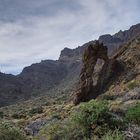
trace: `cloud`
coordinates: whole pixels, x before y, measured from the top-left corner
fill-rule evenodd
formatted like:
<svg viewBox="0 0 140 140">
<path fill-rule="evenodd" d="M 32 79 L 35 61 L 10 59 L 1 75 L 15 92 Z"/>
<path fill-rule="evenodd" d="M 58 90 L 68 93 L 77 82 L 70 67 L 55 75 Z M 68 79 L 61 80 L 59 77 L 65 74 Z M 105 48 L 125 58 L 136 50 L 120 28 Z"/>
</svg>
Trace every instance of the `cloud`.
<svg viewBox="0 0 140 140">
<path fill-rule="evenodd" d="M 123 0 L 80 0 L 74 1 L 62 0 L 58 2 L 58 0 L 47 1 L 45 0 L 29 0 L 28 3 L 21 0 L 14 0 L 13 4 L 7 6 L 7 13 L 11 12 L 12 22 L 9 16 L 5 14 L 6 20 L 1 19 L 0 24 L 0 68 L 3 72 L 16 74 L 21 72 L 22 68 L 36 62 L 38 62 L 44 59 L 58 59 L 61 50 L 66 47 L 74 48 L 88 41 L 93 40 L 98 38 L 98 36 L 107 33 L 114 33 L 121 29 L 126 29 L 133 24 L 138 23 L 140 19 L 139 16 L 140 11 L 139 6 L 140 5 L 138 0 L 128 0 L 127 3 Z M 20 12 L 16 12 L 16 6 L 18 6 L 18 9 L 21 9 Z M 1 4 L 0 9 L 4 8 Z M 13 6 L 13 10 L 11 10 Z"/>
</svg>

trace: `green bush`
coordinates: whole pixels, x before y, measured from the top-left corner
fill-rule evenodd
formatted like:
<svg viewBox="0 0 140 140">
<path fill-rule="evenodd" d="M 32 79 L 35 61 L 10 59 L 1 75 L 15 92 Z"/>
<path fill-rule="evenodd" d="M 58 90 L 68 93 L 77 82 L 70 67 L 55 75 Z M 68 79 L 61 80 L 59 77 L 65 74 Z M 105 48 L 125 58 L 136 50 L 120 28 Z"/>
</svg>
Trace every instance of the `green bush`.
<svg viewBox="0 0 140 140">
<path fill-rule="evenodd" d="M 23 133 L 24 132 L 20 132 L 22 131 L 8 123 L 0 123 L 0 140 L 27 140 Z"/>
<path fill-rule="evenodd" d="M 20 117 L 19 114 L 15 113 L 13 115 L 12 113 L 12 118 L 17 119 L 21 118 Z"/>
<path fill-rule="evenodd" d="M 136 80 L 133 80 L 129 82 L 128 85 L 129 90 L 133 89 L 138 86 L 138 85 Z"/>
<path fill-rule="evenodd" d="M 22 113 L 16 113 L 12 114 L 12 118 L 14 119 L 18 119 L 25 118 L 26 117 L 26 113 L 25 115 L 22 111 Z"/>
<path fill-rule="evenodd" d="M 105 117 L 107 120 L 108 114 L 107 112 L 109 111 L 107 102 L 98 102 L 93 100 L 89 102 L 81 105 L 80 107 L 80 111 L 75 114 L 74 113 L 73 119 L 75 122 L 83 126 L 88 129 L 92 127 L 93 124 L 101 123 L 104 122 Z"/>
<path fill-rule="evenodd" d="M 128 122 L 140 125 L 140 103 L 137 103 L 135 106 L 129 109 L 128 110 L 125 117 Z"/>
<path fill-rule="evenodd" d="M 102 135 L 108 131 L 108 130 L 112 130 L 119 129 L 121 130 L 125 128 L 125 124 L 124 121 L 113 114 L 109 111 L 109 106 L 107 102 L 105 101 L 99 101 L 93 100 L 89 102 L 82 105 L 81 104 L 80 111 L 76 113 L 73 117 L 73 121 L 78 124 L 82 127 L 86 129 L 87 134 L 88 138 L 92 133 L 99 135 Z"/>
<path fill-rule="evenodd" d="M 0 118 L 3 118 L 4 116 L 4 114 L 1 110 L 0 112 Z"/>
<path fill-rule="evenodd" d="M 32 116 L 35 114 L 39 114 L 43 113 L 43 108 L 41 107 L 35 107 L 37 108 L 33 108 L 29 111 L 29 115 Z"/>
<path fill-rule="evenodd" d="M 99 101 L 93 100 L 89 102 L 81 104 L 76 110 L 68 119 L 59 121 L 48 124 L 47 125 L 45 128 L 40 131 L 40 133 L 36 139 L 37 140 L 43 140 L 41 139 L 48 140 L 83 140 L 83 139 L 87 140 L 92 138 L 92 137 L 96 138 L 94 137 L 100 138 L 109 131 L 111 130 L 115 130 L 116 128 L 120 130 L 122 129 L 122 126 L 124 126 L 123 121 L 109 111 L 109 106 L 107 102 L 105 101 Z"/>
<path fill-rule="evenodd" d="M 72 123 L 70 120 L 65 120 L 67 121 L 59 121 L 51 123 L 44 128 L 40 131 L 38 136 L 35 138 L 33 139 L 36 140 L 43 140 L 41 139 L 46 140 L 82 140 L 85 136 L 85 131 L 84 129 L 79 127 L 78 125 Z"/>
<path fill-rule="evenodd" d="M 110 131 L 104 135 L 101 139 L 102 140 L 124 140 L 124 135 L 119 131 L 117 130 L 113 132 L 111 131 Z"/>
</svg>

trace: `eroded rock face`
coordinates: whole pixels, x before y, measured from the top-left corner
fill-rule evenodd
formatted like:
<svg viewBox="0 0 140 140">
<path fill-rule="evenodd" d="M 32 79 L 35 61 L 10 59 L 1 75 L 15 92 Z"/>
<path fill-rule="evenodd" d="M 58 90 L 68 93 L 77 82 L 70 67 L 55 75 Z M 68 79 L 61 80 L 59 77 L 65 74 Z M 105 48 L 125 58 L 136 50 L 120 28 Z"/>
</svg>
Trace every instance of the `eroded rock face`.
<svg viewBox="0 0 140 140">
<path fill-rule="evenodd" d="M 122 67 L 120 63 L 117 60 L 113 59 L 109 59 L 107 55 L 107 47 L 105 46 L 101 43 L 98 42 L 100 41 L 96 41 L 94 44 L 90 44 L 85 51 L 84 55 L 83 56 L 83 67 L 81 71 L 79 84 L 78 87 L 72 97 L 72 100 L 74 104 L 77 104 L 81 102 L 88 101 L 88 100 L 96 98 L 99 95 L 106 89 L 112 79 L 116 77 L 122 71 Z M 98 75 L 97 83 L 95 85 L 95 78 L 94 80 L 95 75 L 94 70 L 98 59 L 100 59 L 104 60 L 104 63 Z"/>
</svg>

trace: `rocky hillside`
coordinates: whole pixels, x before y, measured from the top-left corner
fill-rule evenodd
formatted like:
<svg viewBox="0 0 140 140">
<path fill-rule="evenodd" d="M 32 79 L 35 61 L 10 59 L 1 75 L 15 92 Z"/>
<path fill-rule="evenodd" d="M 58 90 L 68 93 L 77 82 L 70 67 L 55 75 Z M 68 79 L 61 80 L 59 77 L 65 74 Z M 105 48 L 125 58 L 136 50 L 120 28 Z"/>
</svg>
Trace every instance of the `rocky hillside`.
<svg viewBox="0 0 140 140">
<path fill-rule="evenodd" d="M 67 90 L 72 88 L 72 87 L 78 79 L 80 73 L 82 57 L 82 54 L 89 44 L 94 43 L 94 41 L 91 41 L 75 49 L 73 49 L 65 48 L 65 49 L 61 51 L 61 54 L 59 60 L 55 61 L 51 60 L 46 60 L 36 64 L 34 64 L 28 67 L 24 68 L 20 75 L 14 76 L 1 73 L 0 74 L 0 106 L 3 106 L 15 103 L 19 101 L 26 100 L 36 96 L 44 95 L 48 94 L 50 90 L 56 89 L 55 94 L 61 89 L 62 90 Z M 118 49 L 120 45 L 121 45 L 128 41 L 133 39 L 140 34 L 140 24 L 138 24 L 133 26 L 128 30 L 124 31 L 120 31 L 117 33 L 113 35 L 104 35 L 99 37 L 99 42 L 103 42 L 108 48 L 108 52 L 110 55 L 113 51 Z"/>
<path fill-rule="evenodd" d="M 51 99 L 45 101 L 45 96 L 35 101 L 31 100 L 14 105 L 6 107 L 0 108 L 0 121 L 4 122 L 0 124 L 0 131 L 2 132 L 1 137 L 7 137 L 7 132 L 10 137 L 16 137 L 12 132 L 16 130 L 21 138 L 25 133 L 27 138 L 27 139 L 38 140 L 44 140 L 48 139 L 55 140 L 55 139 L 59 140 L 63 139 L 70 140 L 82 140 L 86 139 L 93 140 L 91 139 L 102 140 L 116 139 L 121 140 L 140 140 L 140 71 L 140 35 L 134 39 L 124 44 L 112 55 L 108 58 L 107 51 L 107 47 L 103 44 L 98 41 L 94 43 L 89 44 L 84 53 L 83 58 L 83 64 L 82 69 L 80 74 L 80 78 L 78 86 L 78 90 L 72 95 L 72 99 L 73 103 L 69 102 L 58 102 Z M 103 59 L 104 62 L 99 69 L 96 67 L 98 63 L 97 59 Z M 17 128 L 18 126 L 23 132 L 19 132 Z M 45 104 L 41 103 L 45 102 Z M 61 101 L 62 99 L 58 100 Z"/>
<path fill-rule="evenodd" d="M 87 49 L 85 51 L 83 57 L 83 67 L 81 71 L 79 83 L 78 87 L 76 91 L 73 95 L 73 103 L 76 104 L 87 101 L 92 99 L 96 99 L 99 95 L 106 96 L 110 96 L 107 98 L 113 98 L 111 99 L 119 98 L 124 101 L 133 100 L 139 100 L 140 98 L 139 90 L 140 80 L 140 36 L 139 36 L 134 39 L 126 43 L 119 48 L 117 52 L 115 52 L 109 59 L 106 52 L 107 50 L 106 46 L 105 46 L 97 41 L 94 45 L 89 45 Z M 96 70 L 95 66 L 97 62 L 98 59 L 103 59 L 104 63 L 101 68 L 97 71 Z"/>
<path fill-rule="evenodd" d="M 14 76 L 9 74 L 10 75 L 6 74 L 0 73 L 0 95 L 1 97 L 0 102 L 0 106 L 3 106 L 7 104 L 7 102 L 11 102 L 11 103 L 16 100 L 21 100 L 19 99 L 25 98 L 26 95 L 22 94 L 21 93 L 21 85 L 18 79 Z"/>
<path fill-rule="evenodd" d="M 80 103 L 76 107 L 69 103 L 63 105 L 65 106 L 54 105 L 55 110 L 54 113 L 52 108 L 53 116 L 55 113 L 55 118 L 47 119 L 47 110 L 46 112 L 46 116 L 40 117 L 42 119 L 37 119 L 29 124 L 26 129 L 28 128 L 33 134 L 35 139 L 40 140 L 49 138 L 53 140 L 66 138 L 68 140 L 75 139 L 73 140 L 82 139 L 82 140 L 86 139 L 93 140 L 91 139 L 104 140 L 112 139 L 117 140 L 140 140 L 140 87 L 140 36 L 139 36 L 121 46 L 115 54 L 108 58 L 107 53 L 107 47 L 97 41 L 93 44 L 89 45 L 85 51 L 83 57 L 83 67 L 81 71 L 80 78 L 80 87 L 76 93 L 72 95 L 76 97 L 73 103 L 76 104 Z M 103 59 L 104 63 L 101 69 L 97 72 L 98 76 L 94 73 L 96 63 L 98 58 Z M 38 129 L 35 128 L 39 125 Z"/>
</svg>

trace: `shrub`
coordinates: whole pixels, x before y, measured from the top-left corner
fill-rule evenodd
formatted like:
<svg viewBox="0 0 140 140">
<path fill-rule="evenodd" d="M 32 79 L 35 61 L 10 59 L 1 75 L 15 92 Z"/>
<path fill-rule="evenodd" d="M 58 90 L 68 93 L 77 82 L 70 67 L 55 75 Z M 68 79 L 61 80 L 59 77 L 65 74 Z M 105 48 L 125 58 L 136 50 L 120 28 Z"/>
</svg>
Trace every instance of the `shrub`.
<svg viewBox="0 0 140 140">
<path fill-rule="evenodd" d="M 103 135 L 105 133 L 110 129 L 112 130 L 119 129 L 124 129 L 124 121 L 113 114 L 109 111 L 109 106 L 107 102 L 105 101 L 99 101 L 93 100 L 85 104 L 81 105 L 80 110 L 80 111 L 76 113 L 73 117 L 74 122 L 78 124 L 80 125 L 78 126 L 84 127 L 87 131 L 87 136 L 89 136 L 96 131 L 96 133 Z"/>
<path fill-rule="evenodd" d="M 37 140 L 43 140 L 41 139 L 48 140 L 80 140 L 84 138 L 85 137 L 85 133 L 84 129 L 79 127 L 78 125 L 74 124 L 69 120 L 65 121 L 61 122 L 62 121 L 53 122 L 48 125 L 40 131 L 39 135 L 34 139 Z"/>
<path fill-rule="evenodd" d="M 93 100 L 85 104 L 82 104 L 80 107 L 80 111 L 75 114 L 74 113 L 73 119 L 75 122 L 79 124 L 85 126 L 83 127 L 89 128 L 89 127 L 91 128 L 93 124 L 96 124 L 100 122 L 101 123 L 105 117 L 108 117 L 108 113 L 107 112 L 109 111 L 107 102 L 98 102 Z"/>
<path fill-rule="evenodd" d="M 0 112 L 0 118 L 3 118 L 4 116 L 4 114 L 1 110 Z"/>
<path fill-rule="evenodd" d="M 43 108 L 41 107 L 35 107 L 37 108 L 33 108 L 29 111 L 29 115 L 32 116 L 35 114 L 39 114 L 43 113 Z"/>
<path fill-rule="evenodd" d="M 27 140 L 23 133 L 24 132 L 20 132 L 22 131 L 8 123 L 0 123 L 0 140 Z"/>
<path fill-rule="evenodd" d="M 140 103 L 137 103 L 135 106 L 129 109 L 128 110 L 125 117 L 128 122 L 140 125 Z"/>
<path fill-rule="evenodd" d="M 20 117 L 19 114 L 15 113 L 13 115 L 12 113 L 12 118 L 17 119 L 21 118 Z"/>
<path fill-rule="evenodd" d="M 77 110 L 77 112 L 73 112 L 73 113 L 69 118 L 62 121 L 58 120 L 52 123 L 48 124 L 47 125 L 44 129 L 41 130 L 39 136 L 38 134 L 37 140 L 43 140 L 41 139 L 52 140 L 79 140 L 84 139 L 86 140 L 91 139 L 92 135 L 95 139 L 95 137 L 100 138 L 106 133 L 110 130 L 114 130 L 117 128 L 121 130 L 123 125 L 123 121 L 117 117 L 109 111 L 108 103 L 105 101 L 99 101 L 93 100 L 89 102 L 81 104 L 75 111 Z"/>
<path fill-rule="evenodd" d="M 17 119 L 25 118 L 27 116 L 23 113 L 14 113 L 13 115 L 12 113 L 12 118 Z"/>
<path fill-rule="evenodd" d="M 138 86 L 137 81 L 135 80 L 133 80 L 129 82 L 127 86 L 130 90 L 133 89 Z"/>
<path fill-rule="evenodd" d="M 102 140 L 124 140 L 124 135 L 119 131 L 117 130 L 113 132 L 111 131 L 110 131 L 104 135 L 101 139 Z"/>
</svg>

